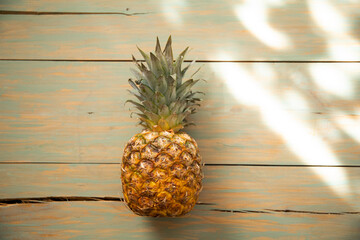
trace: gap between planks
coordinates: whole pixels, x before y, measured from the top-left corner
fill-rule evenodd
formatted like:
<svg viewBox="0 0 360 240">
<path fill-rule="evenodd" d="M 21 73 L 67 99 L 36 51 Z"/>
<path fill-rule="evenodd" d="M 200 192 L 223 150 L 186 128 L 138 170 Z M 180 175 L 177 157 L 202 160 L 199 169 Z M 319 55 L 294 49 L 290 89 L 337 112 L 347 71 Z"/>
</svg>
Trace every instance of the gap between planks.
<svg viewBox="0 0 360 240">
<path fill-rule="evenodd" d="M 273 164 L 236 164 L 208 163 L 204 163 L 203 166 L 212 167 L 218 166 L 231 167 L 296 167 L 300 168 L 313 167 L 335 167 L 344 168 L 342 167 L 351 168 L 360 168 L 360 165 L 305 165 L 297 164 L 299 165 Z M 6 162 L 0 162 L 0 166 L 2 164 L 47 164 L 68 165 L 71 165 L 69 164 L 76 165 L 119 165 L 122 163 L 118 162 L 8 162 L 4 161 Z"/>
<path fill-rule="evenodd" d="M 196 60 L 197 63 L 305 63 L 356 63 L 360 63 L 360 59 L 359 61 L 352 60 L 354 61 L 341 61 L 321 60 Z M 133 62 L 133 60 L 131 59 L 0 59 L 0 61 L 19 61 L 40 62 L 44 61 L 55 62 Z M 184 62 L 192 62 L 195 60 L 184 60 Z M 136 60 L 139 62 L 145 62 L 145 60 Z"/>
<path fill-rule="evenodd" d="M 58 12 L 52 11 L 54 12 L 36 11 L 24 11 L 4 10 L 0 10 L 0 15 L 47 15 L 120 15 L 129 16 L 144 15 L 152 13 L 150 12 L 129 13 L 123 12 Z"/>
<path fill-rule="evenodd" d="M 45 197 L 23 198 L 16 198 L 0 199 L 0 206 L 5 206 L 23 204 L 37 204 L 53 202 L 61 202 L 84 201 L 107 201 L 120 202 L 124 202 L 124 198 L 112 197 L 93 197 L 71 196 L 52 196 L 50 197 Z M 329 215 L 355 215 L 360 214 L 360 212 L 327 212 L 313 211 L 309 211 L 286 209 L 275 209 L 253 210 L 248 210 L 246 209 L 240 210 L 218 209 L 214 208 L 209 211 L 221 212 L 234 213 L 251 213 L 270 214 L 279 213 L 302 214 L 306 214 Z M 211 203 L 197 202 L 197 205 L 215 205 L 217 204 Z"/>
</svg>

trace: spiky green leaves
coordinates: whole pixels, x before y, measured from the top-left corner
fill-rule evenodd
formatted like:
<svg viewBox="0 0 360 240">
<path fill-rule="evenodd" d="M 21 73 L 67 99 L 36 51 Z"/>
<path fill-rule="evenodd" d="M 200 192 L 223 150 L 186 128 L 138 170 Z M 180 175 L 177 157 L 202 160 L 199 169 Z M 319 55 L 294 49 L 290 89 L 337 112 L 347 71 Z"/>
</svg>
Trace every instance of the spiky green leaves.
<svg viewBox="0 0 360 240">
<path fill-rule="evenodd" d="M 160 43 L 158 37 L 154 53 L 147 54 L 139 48 L 138 49 L 145 61 L 146 65 L 136 60 L 133 55 L 133 60 L 138 70 L 131 69 L 136 79 L 135 81 L 129 78 L 129 83 L 134 90 L 129 92 L 137 98 L 138 102 L 131 100 L 126 101 L 136 106 L 134 107 L 140 111 L 135 113 L 139 116 L 140 122 L 139 124 L 147 128 L 155 131 L 172 130 L 176 132 L 185 126 L 193 124 L 187 121 L 187 117 L 191 114 L 195 113 L 201 99 L 197 98 L 195 94 L 204 94 L 201 92 L 194 92 L 190 89 L 200 80 L 189 79 L 184 82 L 184 76 L 188 70 L 195 61 L 191 62 L 188 66 L 182 68 L 185 56 L 189 48 L 187 48 L 174 60 L 173 56 L 171 35 L 163 51 L 161 49 Z"/>
</svg>

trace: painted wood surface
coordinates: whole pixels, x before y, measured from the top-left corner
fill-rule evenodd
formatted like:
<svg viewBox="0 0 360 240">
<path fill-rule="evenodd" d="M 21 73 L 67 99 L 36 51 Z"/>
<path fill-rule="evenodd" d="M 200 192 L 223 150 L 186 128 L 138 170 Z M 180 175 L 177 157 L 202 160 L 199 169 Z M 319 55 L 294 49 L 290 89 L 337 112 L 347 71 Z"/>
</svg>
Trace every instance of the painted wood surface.
<svg viewBox="0 0 360 240">
<path fill-rule="evenodd" d="M 198 125 L 187 130 L 198 142 L 205 163 L 285 164 L 300 165 L 359 165 L 360 143 L 360 96 L 359 91 L 360 64 L 340 63 L 214 63 L 199 63 L 192 70 L 202 67 L 197 77 L 208 80 L 199 84 L 198 90 L 205 91 L 203 106 L 193 118 Z M 133 96 L 126 91 L 130 88 L 126 81 L 131 76 L 130 69 L 133 63 L 10 62 L 0 63 L 0 113 L 0 121 L 1 133 L 0 138 L 1 162 L 120 162 L 124 145 L 132 135 L 141 130 L 136 125 L 137 119 L 130 119 L 130 105 L 124 105 L 125 101 Z M 331 79 L 331 71 L 335 71 L 336 78 Z M 334 84 L 333 89 L 326 84 Z"/>
<path fill-rule="evenodd" d="M 1 205 L 0 210 L 0 239 L 10 239 L 241 239 L 360 239 L 359 201 L 360 132 L 360 42 L 359 1 L 328 1 L 234 1 L 121 1 L 79 0 L 70 4 L 66 0 L 47 1 L 14 0 L 0 2 L 0 175 L 0 202 L 12 197 L 18 203 L 24 198 L 41 198 L 51 200 L 53 196 L 65 196 L 71 202 Z M 199 76 L 209 81 L 198 86 L 206 93 L 202 110 L 194 117 L 198 125 L 187 130 L 198 141 L 202 155 L 206 163 L 204 187 L 199 203 L 188 217 L 177 219 L 151 219 L 134 216 L 120 201 L 72 202 L 78 196 L 95 200 L 122 198 L 121 191 L 119 164 L 125 142 L 138 131 L 129 115 L 128 106 L 123 105 L 128 96 L 129 60 L 137 45 L 148 51 L 152 50 L 157 35 L 164 42 L 171 33 L 176 54 L 189 45 L 192 49 L 187 59 L 201 59 L 203 66 Z M 343 167 L 308 167 L 338 165 Z M 342 63 L 338 61 L 356 61 L 353 63 Z"/>
<path fill-rule="evenodd" d="M 190 215 L 179 218 L 151 218 L 139 217 L 131 213 L 122 203 L 114 202 L 70 202 L 66 203 L 25 204 L 0 208 L 0 235 L 2 239 L 139 239 L 263 239 L 345 239 L 356 239 L 360 237 L 358 215 L 328 215 L 293 213 L 227 213 L 207 210 L 212 206 L 196 206 Z"/>
<path fill-rule="evenodd" d="M 360 212 L 360 193 L 359 189 L 360 179 L 360 168 L 319 167 L 250 167 L 206 166 L 204 170 L 205 175 L 203 190 L 200 195 L 199 202 L 212 204 L 214 208 L 240 211 L 245 209 L 261 211 L 267 209 L 326 212 Z M 0 174 L 0 179 L 7 179 L 0 183 L 1 190 L 0 199 L 13 198 L 24 198 L 58 196 L 111 197 L 122 198 L 119 164 L 11 164 L 1 165 Z"/>
<path fill-rule="evenodd" d="M 207 60 L 299 60 L 360 61 L 359 33 L 360 29 L 359 18 L 360 14 L 357 10 L 360 6 L 357 1 L 275 1 L 199 1 L 109 1 L 105 4 L 101 1 L 81 1 L 71 4 L 63 0 L 54 2 L 40 1 L 2 1 L 0 7 L 2 11 L 0 27 L 0 58 L 5 59 L 130 59 L 130 55 L 136 51 L 135 44 L 148 48 L 153 46 L 154 38 L 158 36 L 165 40 L 171 33 L 177 43 L 174 49 L 178 51 L 189 45 L 193 48 L 191 57 Z M 29 11 L 24 13 L 9 12 L 7 11 Z M 101 14 L 105 12 L 120 14 Z"/>
</svg>

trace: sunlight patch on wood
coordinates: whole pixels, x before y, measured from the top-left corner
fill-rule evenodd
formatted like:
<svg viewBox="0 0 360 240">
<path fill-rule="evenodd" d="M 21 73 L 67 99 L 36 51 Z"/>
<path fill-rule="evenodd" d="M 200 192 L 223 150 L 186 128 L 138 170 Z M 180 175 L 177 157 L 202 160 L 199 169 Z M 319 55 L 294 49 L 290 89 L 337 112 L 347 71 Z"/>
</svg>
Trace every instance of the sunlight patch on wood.
<svg viewBox="0 0 360 240">
<path fill-rule="evenodd" d="M 290 112 L 285 109 L 278 96 L 272 93 L 270 89 L 264 87 L 254 74 L 241 66 L 229 63 L 218 64 L 213 65 L 213 69 L 225 82 L 233 96 L 241 103 L 256 108 L 260 113 L 265 124 L 284 139 L 289 149 L 293 152 L 306 164 L 339 165 L 341 164 L 327 143 L 318 136 L 313 134 L 313 129 L 304 120 L 300 119 Z M 334 168 L 329 170 L 319 169 L 313 169 L 318 176 L 325 181 L 330 188 L 341 197 L 346 198 L 351 195 L 351 191 L 348 186 L 348 181 L 346 173 L 343 169 L 338 169 Z"/>
<path fill-rule="evenodd" d="M 260 1 L 248 0 L 244 4 L 240 4 L 235 7 L 235 12 L 238 18 L 245 27 L 261 41 L 268 46 L 274 48 L 278 50 L 285 50 L 291 48 L 292 44 L 287 36 L 270 25 L 268 21 L 269 9 L 268 3 L 265 1 Z"/>
</svg>

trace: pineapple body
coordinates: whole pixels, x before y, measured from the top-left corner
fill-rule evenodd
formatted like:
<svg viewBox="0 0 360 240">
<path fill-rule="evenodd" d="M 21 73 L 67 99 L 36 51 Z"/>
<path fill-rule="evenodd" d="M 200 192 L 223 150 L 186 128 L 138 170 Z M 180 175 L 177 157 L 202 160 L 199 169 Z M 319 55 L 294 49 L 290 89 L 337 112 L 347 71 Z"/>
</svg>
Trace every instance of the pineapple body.
<svg viewBox="0 0 360 240">
<path fill-rule="evenodd" d="M 183 215 L 187 213 L 193 208 L 197 201 L 202 187 L 202 180 L 203 176 L 201 158 L 199 154 L 197 143 L 187 134 L 183 132 L 174 133 L 173 131 L 165 131 L 157 132 L 146 130 L 141 133 L 136 135 L 130 139 L 125 148 L 122 163 L 122 167 L 121 176 L 124 198 L 127 204 L 132 211 L 139 215 L 148 216 L 157 216 L 174 217 Z"/>
<path fill-rule="evenodd" d="M 184 49 L 174 60 L 172 48 L 172 41 L 170 36 L 163 51 L 158 38 L 154 53 L 148 54 L 138 48 L 144 60 L 140 62 L 133 55 L 133 60 L 137 69 L 131 69 L 135 78 L 127 80 L 132 88 L 129 92 L 135 97 L 135 101 L 130 99 L 125 103 L 131 103 L 135 109 L 131 115 L 137 115 L 140 124 L 145 130 L 131 138 L 125 147 L 122 161 L 121 176 L 124 199 L 131 210 L 139 215 L 148 216 L 170 216 L 174 217 L 183 215 L 189 212 L 197 202 L 202 186 L 201 182 L 203 177 L 201 158 L 195 140 L 181 130 L 186 127 L 194 124 L 190 121 L 189 116 L 195 113 L 202 99 L 197 96 L 205 93 L 198 91 L 193 91 L 192 87 L 202 79 L 192 79 L 198 70 L 193 73 L 189 79 L 186 78 L 186 73 L 194 63 L 193 61 L 183 68 L 182 64 L 189 48 Z"/>
</svg>

